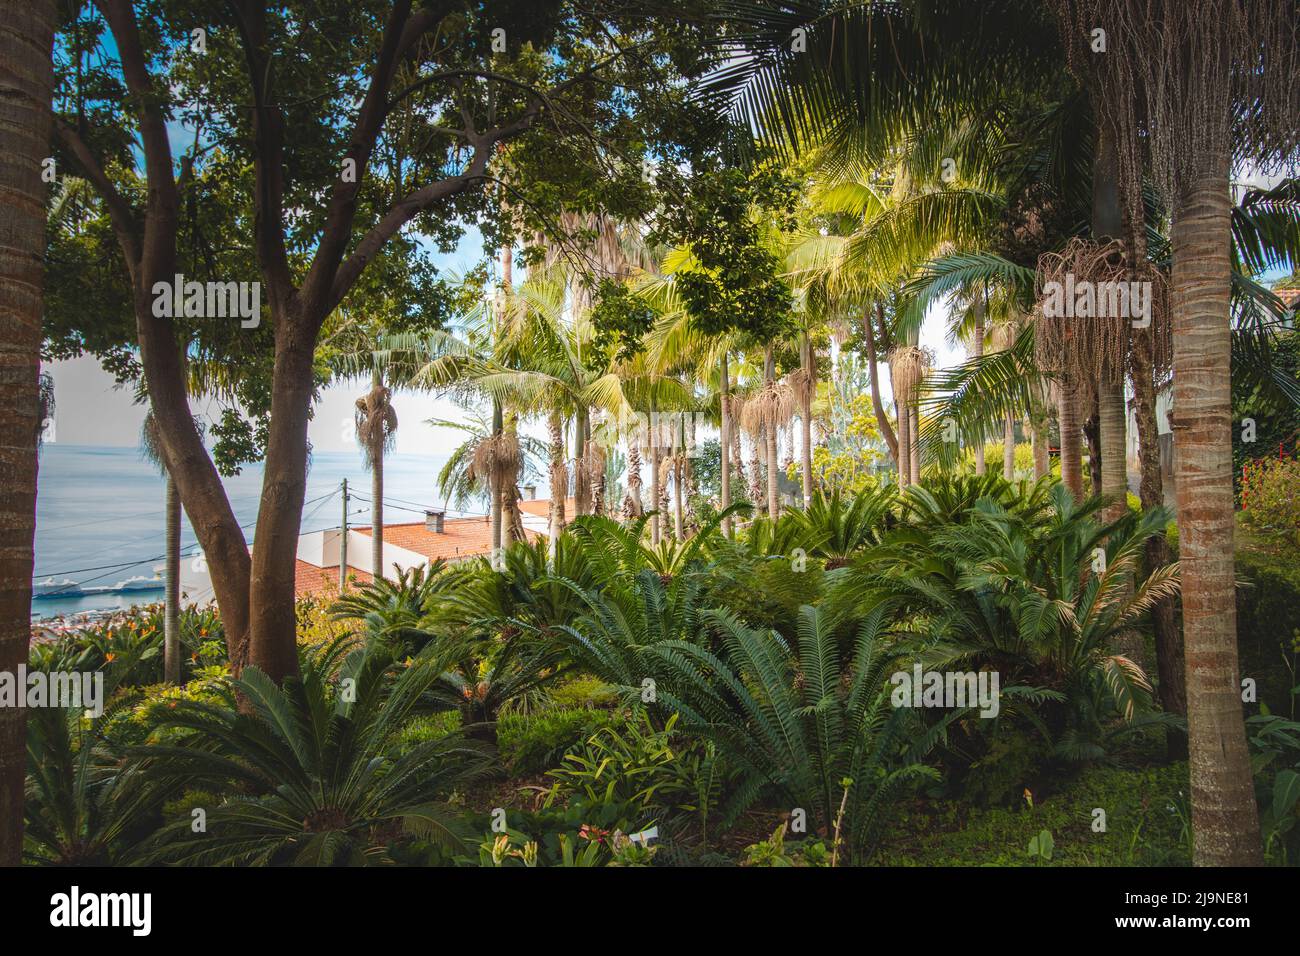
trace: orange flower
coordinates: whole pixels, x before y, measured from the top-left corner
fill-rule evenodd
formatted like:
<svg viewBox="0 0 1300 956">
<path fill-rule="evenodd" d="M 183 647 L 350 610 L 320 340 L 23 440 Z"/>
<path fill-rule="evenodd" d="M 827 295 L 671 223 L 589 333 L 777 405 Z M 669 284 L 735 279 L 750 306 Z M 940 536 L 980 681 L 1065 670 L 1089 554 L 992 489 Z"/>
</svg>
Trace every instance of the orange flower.
<svg viewBox="0 0 1300 956">
<path fill-rule="evenodd" d="M 106 663 L 111 663 L 116 657 L 115 653 L 111 652 L 106 654 L 105 659 Z"/>
</svg>

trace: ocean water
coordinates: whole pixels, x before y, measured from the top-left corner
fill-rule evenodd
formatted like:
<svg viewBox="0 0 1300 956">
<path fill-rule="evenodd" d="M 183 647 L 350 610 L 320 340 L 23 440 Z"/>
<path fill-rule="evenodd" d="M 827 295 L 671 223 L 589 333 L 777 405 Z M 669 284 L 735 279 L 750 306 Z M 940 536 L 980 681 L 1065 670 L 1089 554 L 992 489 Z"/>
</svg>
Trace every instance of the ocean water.
<svg viewBox="0 0 1300 956">
<path fill-rule="evenodd" d="M 162 590 L 129 590 L 158 575 L 165 547 L 164 482 L 156 467 L 144 461 L 136 448 L 46 444 L 41 451 L 38 491 L 34 581 L 81 585 L 81 590 L 103 588 L 108 590 L 85 595 L 45 598 L 32 602 L 34 618 L 122 607 L 161 600 Z M 350 501 L 349 523 L 371 524 L 370 476 L 361 463 L 360 452 L 319 452 L 312 455 L 302 525 L 304 532 L 339 526 L 342 518 L 341 481 L 347 477 L 350 492 L 366 499 Z M 423 520 L 423 509 L 443 507 L 435 478 L 447 460 L 447 455 L 391 454 L 385 461 L 384 519 L 388 524 Z M 260 463 L 244 467 L 241 474 L 223 481 L 235 513 L 251 544 L 258 508 L 263 469 Z M 182 520 L 182 555 L 196 554 L 198 547 L 187 519 Z"/>
</svg>

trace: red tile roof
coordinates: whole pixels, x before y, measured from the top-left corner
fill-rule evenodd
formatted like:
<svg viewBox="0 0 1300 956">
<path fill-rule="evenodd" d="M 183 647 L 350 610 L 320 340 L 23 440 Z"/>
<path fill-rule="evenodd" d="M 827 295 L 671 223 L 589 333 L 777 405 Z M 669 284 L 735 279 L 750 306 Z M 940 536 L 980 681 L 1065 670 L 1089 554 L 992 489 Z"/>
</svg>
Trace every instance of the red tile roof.
<svg viewBox="0 0 1300 956">
<path fill-rule="evenodd" d="M 424 522 L 384 525 L 384 542 L 422 555 L 432 560 L 440 558 L 450 562 L 480 555 L 488 555 L 491 550 L 491 525 L 486 518 L 445 519 L 443 532 L 439 533 L 429 530 Z M 370 527 L 355 528 L 358 533 L 370 535 Z M 527 532 L 530 536 L 536 536 L 536 532 Z"/>
<path fill-rule="evenodd" d="M 311 594 L 319 594 L 330 592 L 338 594 L 338 565 L 321 568 L 299 559 L 295 563 L 295 597 L 301 597 Z M 372 574 L 353 568 L 349 568 L 349 577 L 359 583 L 369 583 L 373 581 Z"/>
<path fill-rule="evenodd" d="M 520 510 L 528 514 L 549 519 L 550 499 L 527 499 L 519 502 Z M 574 498 L 570 497 L 565 500 L 565 513 L 566 519 L 571 519 L 576 513 L 576 506 Z"/>
</svg>

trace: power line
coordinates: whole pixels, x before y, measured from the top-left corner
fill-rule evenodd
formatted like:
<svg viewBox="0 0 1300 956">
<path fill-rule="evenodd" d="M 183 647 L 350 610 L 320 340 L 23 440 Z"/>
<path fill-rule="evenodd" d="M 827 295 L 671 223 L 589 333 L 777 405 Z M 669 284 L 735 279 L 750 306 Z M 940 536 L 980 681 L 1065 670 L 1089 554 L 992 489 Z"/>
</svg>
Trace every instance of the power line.
<svg viewBox="0 0 1300 956">
<path fill-rule="evenodd" d="M 114 570 L 129 568 L 165 559 L 167 555 L 165 551 L 163 554 L 148 558 L 116 564 L 54 572 L 40 572 L 32 574 L 34 578 L 63 576 L 94 571 L 106 570 L 110 572 Z M 324 502 L 335 495 L 336 491 L 304 503 L 304 507 L 310 504 L 321 503 L 316 510 L 323 506 Z M 202 550 L 197 542 L 182 550 L 180 557 L 192 557 L 195 553 L 192 549 Z M 72 583 L 77 586 L 90 583 L 108 575 L 104 574 L 90 579 Z M 256 518 L 249 522 L 240 526 L 240 530 L 246 530 L 256 524 Z M 57 594 L 64 589 L 45 593 L 48 594 Z"/>
</svg>

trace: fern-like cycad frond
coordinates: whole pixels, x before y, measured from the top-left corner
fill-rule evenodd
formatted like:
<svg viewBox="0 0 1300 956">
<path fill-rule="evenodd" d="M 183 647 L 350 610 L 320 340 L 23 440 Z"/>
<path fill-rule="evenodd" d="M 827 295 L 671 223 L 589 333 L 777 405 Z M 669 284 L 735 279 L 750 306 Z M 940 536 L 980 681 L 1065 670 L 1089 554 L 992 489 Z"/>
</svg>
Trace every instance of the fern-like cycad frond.
<svg viewBox="0 0 1300 956">
<path fill-rule="evenodd" d="M 441 802 L 452 790 L 487 776 L 493 766 L 486 750 L 456 734 L 403 747 L 397 746 L 397 735 L 445 666 L 442 660 L 428 652 L 401 666 L 381 644 L 354 650 L 339 668 L 337 682 L 329 679 L 325 668 L 307 664 L 300 678 L 289 678 L 280 687 L 255 668 L 247 667 L 220 703 L 181 701 L 164 715 L 160 726 L 181 735 L 177 743 L 147 745 L 135 751 L 146 779 L 162 793 L 182 785 L 215 794 L 220 802 L 206 811 L 207 831 L 194 834 L 189 816 L 166 824 L 150 841 L 146 858 L 148 862 L 193 865 L 238 865 L 261 864 L 333 865 L 383 860 L 387 849 L 373 838 L 378 827 L 399 820 L 423 836 L 459 845 L 455 812 Z"/>
<path fill-rule="evenodd" d="M 713 740 L 721 754 L 743 772 L 744 780 L 723 811 L 732 820 L 765 794 L 808 811 L 814 828 L 831 834 L 843 801 L 842 834 L 851 859 L 864 860 L 870 853 L 888 809 L 902 791 L 938 774 L 918 761 L 941 733 L 922 743 L 920 724 L 909 710 L 890 706 L 890 657 L 880 647 L 890 608 L 882 605 L 862 622 L 848 657 L 841 654 L 832 625 L 820 609 L 806 605 L 800 609 L 793 647 L 778 632 L 750 629 L 729 611 L 706 611 L 700 618 L 714 637 L 717 649 L 686 642 L 665 642 L 648 650 L 658 673 L 660 703 L 681 716 L 682 727 Z M 912 754 L 910 760 L 897 760 L 903 751 Z"/>
</svg>

